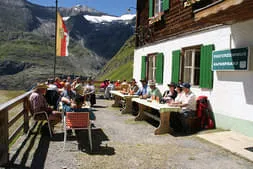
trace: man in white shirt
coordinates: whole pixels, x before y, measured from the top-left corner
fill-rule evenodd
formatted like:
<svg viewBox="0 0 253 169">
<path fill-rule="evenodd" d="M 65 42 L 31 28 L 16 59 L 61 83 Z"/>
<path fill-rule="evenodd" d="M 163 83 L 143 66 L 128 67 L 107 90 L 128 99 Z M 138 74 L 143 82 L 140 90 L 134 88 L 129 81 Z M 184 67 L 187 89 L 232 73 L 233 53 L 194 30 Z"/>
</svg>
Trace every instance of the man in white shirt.
<svg viewBox="0 0 253 169">
<path fill-rule="evenodd" d="M 196 115 L 196 97 L 194 93 L 190 90 L 191 85 L 188 83 L 184 83 L 179 86 L 182 87 L 183 90 L 182 95 L 179 101 L 172 104 L 181 107 L 182 109 L 181 113 L 179 115 L 180 120 L 184 131 L 187 131 L 188 127 L 189 127 L 186 121 L 186 118 L 191 117 L 197 116 Z"/>
<path fill-rule="evenodd" d="M 194 93 L 190 90 L 190 86 L 191 87 L 189 83 L 183 83 L 181 86 L 183 90 L 183 93 L 181 97 L 181 104 L 178 105 L 182 108 L 182 112 L 190 112 L 194 111 L 195 113 L 196 109 L 196 97 Z"/>
</svg>

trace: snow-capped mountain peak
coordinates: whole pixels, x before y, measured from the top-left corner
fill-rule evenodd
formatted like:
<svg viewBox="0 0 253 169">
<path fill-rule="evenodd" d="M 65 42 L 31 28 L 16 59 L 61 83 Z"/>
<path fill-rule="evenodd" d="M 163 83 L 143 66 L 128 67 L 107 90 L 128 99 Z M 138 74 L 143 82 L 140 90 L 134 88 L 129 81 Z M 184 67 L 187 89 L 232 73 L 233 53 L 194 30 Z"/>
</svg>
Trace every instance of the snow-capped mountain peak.
<svg viewBox="0 0 253 169">
<path fill-rule="evenodd" d="M 88 15 L 84 15 L 84 18 L 89 21 L 95 23 L 111 22 L 116 21 L 126 21 L 131 20 L 137 15 L 133 14 L 127 14 L 120 16 L 121 17 L 106 15 L 96 16 Z"/>
</svg>

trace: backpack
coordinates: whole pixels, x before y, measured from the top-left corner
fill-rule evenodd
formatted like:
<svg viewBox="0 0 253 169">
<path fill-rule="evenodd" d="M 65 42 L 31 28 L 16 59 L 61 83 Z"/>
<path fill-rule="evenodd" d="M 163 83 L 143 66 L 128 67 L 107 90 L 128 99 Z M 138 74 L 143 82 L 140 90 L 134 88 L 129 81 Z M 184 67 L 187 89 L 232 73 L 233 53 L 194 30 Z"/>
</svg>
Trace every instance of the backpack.
<svg viewBox="0 0 253 169">
<path fill-rule="evenodd" d="M 201 129 L 210 129 L 214 128 L 214 122 L 212 118 L 211 117 L 212 112 L 211 111 L 209 107 L 208 100 L 207 96 L 199 96 L 197 99 L 197 116 L 200 120 Z"/>
</svg>

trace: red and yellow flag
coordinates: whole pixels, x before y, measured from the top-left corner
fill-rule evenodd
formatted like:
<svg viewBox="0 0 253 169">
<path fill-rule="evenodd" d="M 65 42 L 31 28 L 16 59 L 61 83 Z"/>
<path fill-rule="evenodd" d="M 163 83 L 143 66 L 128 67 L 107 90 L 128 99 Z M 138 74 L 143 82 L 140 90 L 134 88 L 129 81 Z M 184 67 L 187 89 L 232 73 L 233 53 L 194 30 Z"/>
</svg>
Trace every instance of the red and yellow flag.
<svg viewBox="0 0 253 169">
<path fill-rule="evenodd" d="M 57 23 L 56 27 L 57 25 L 56 42 L 56 56 L 68 56 L 68 47 L 69 37 L 68 32 L 65 25 L 63 20 L 59 12 L 57 14 Z"/>
</svg>

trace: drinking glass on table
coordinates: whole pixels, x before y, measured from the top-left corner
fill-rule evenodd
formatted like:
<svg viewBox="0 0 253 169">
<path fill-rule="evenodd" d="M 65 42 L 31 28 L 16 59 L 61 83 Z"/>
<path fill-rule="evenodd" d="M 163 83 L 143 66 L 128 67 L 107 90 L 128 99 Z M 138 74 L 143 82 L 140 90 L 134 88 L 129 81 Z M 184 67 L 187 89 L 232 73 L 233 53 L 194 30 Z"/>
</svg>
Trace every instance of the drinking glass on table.
<svg viewBox="0 0 253 169">
<path fill-rule="evenodd" d="M 151 99 L 154 100 L 156 99 L 154 94 L 153 96 L 152 94 Z"/>
<path fill-rule="evenodd" d="M 159 103 L 160 101 L 160 100 L 159 96 L 156 96 L 156 102 Z"/>
</svg>

